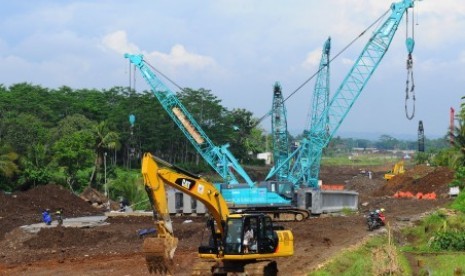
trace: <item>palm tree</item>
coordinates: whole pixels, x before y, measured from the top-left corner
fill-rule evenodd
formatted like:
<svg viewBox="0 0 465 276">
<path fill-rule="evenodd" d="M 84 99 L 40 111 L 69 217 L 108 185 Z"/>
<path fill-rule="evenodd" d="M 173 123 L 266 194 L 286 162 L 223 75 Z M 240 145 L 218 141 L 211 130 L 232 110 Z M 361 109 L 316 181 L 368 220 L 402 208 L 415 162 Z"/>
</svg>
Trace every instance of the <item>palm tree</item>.
<svg viewBox="0 0 465 276">
<path fill-rule="evenodd" d="M 106 121 L 102 121 L 93 127 L 93 131 L 95 138 L 95 144 L 94 149 L 96 154 L 96 158 L 94 163 L 94 167 L 89 181 L 89 185 L 91 188 L 97 178 L 97 174 L 101 171 L 101 167 L 104 159 L 104 155 L 106 151 L 112 149 L 116 149 L 120 147 L 119 138 L 119 134 L 113 131 L 111 131 Z"/>
<path fill-rule="evenodd" d="M 16 161 L 18 160 L 19 156 L 16 152 L 12 151 L 11 147 L 5 145 L 1 145 L 3 146 L 0 146 L 0 176 L 5 176 L 3 177 L 9 178 L 19 171 Z"/>
<path fill-rule="evenodd" d="M 452 143 L 454 147 L 460 154 L 460 159 L 459 157 L 457 161 L 456 167 L 464 166 L 465 164 L 465 121 L 463 120 L 459 120 L 459 123 L 450 134 L 451 137 L 453 137 Z"/>
</svg>

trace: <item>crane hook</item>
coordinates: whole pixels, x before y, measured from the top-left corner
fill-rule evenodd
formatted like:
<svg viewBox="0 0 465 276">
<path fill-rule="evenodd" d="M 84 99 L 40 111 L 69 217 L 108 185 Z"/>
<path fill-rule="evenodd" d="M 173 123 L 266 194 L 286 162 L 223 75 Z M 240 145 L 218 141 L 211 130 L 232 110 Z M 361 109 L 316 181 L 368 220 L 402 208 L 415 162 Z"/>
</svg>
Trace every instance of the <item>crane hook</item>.
<svg viewBox="0 0 465 276">
<path fill-rule="evenodd" d="M 413 61 L 411 52 L 409 52 L 407 60 L 407 74 L 406 85 L 405 94 L 406 92 L 405 101 L 405 110 L 406 116 L 408 120 L 412 120 L 414 118 L 415 112 L 415 90 L 414 92 L 415 86 L 414 82 L 413 69 Z M 407 104 L 407 103 L 409 99 L 409 94 L 413 95 L 412 96 L 413 104 L 413 110 L 411 114 L 409 115 Z M 412 49 L 413 51 L 413 47 L 412 45 Z"/>
<path fill-rule="evenodd" d="M 415 88 L 413 72 L 413 60 L 412 55 L 414 48 L 415 44 L 414 35 L 414 20 L 412 20 L 412 37 L 409 37 L 408 28 L 409 23 L 408 16 L 408 11 L 406 17 L 406 41 L 405 41 L 407 49 L 408 55 L 406 64 L 407 70 L 407 75 L 405 93 L 406 93 L 405 100 L 405 113 L 408 120 L 413 120 L 415 113 Z M 411 114 L 409 114 L 408 109 L 408 101 L 410 97 L 409 94 L 411 94 L 413 102 L 413 109 Z"/>
</svg>

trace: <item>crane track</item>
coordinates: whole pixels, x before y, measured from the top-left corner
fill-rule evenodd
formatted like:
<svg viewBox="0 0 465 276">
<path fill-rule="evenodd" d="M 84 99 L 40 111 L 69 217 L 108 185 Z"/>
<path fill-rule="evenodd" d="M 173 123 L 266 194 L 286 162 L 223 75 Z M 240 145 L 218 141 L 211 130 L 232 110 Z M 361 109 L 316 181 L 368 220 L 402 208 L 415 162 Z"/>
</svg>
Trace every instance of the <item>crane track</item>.
<svg viewBox="0 0 465 276">
<path fill-rule="evenodd" d="M 235 211 L 238 213 L 262 213 L 267 215 L 274 221 L 279 221 L 283 222 L 288 221 L 295 221 L 299 222 L 304 220 L 310 217 L 310 212 L 307 210 L 294 208 L 278 209 L 262 208 L 264 209 L 248 209 L 240 211 Z"/>
</svg>

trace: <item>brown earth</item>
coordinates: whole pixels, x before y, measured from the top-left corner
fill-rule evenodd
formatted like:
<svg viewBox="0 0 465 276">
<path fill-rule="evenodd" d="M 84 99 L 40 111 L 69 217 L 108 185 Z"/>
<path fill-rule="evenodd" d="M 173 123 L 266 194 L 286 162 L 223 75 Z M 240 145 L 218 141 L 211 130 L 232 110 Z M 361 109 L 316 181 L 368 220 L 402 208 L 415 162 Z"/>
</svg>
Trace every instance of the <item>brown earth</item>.
<svg viewBox="0 0 465 276">
<path fill-rule="evenodd" d="M 25 233 L 17 226 L 40 222 L 40 211 L 45 208 L 55 209 L 64 208 L 66 217 L 72 217 L 102 214 L 100 210 L 60 186 L 46 185 L 24 192 L 8 195 L 0 193 L 0 275 L 107 275 L 148 275 L 144 259 L 140 252 L 142 240 L 137 234 L 139 230 L 153 227 L 153 220 L 148 217 L 120 217 L 107 219 L 108 225 L 84 229 L 50 227 L 42 230 L 36 235 Z M 342 167 L 322 167 L 321 176 L 325 184 L 344 184 L 347 189 L 359 191 L 360 212 L 351 216 L 333 215 L 323 215 L 309 219 L 303 222 L 281 223 L 286 227 L 292 229 L 295 240 L 295 253 L 293 257 L 277 259 L 280 275 L 303 275 L 323 263 L 342 250 L 355 246 L 372 233 L 366 230 L 364 215 L 368 210 L 383 207 L 388 221 L 395 228 L 416 219 L 424 213 L 447 204 L 450 200 L 447 196 L 448 186 L 453 177 L 453 172 L 445 168 L 436 168 L 421 166 L 410 168 L 405 174 L 397 176 L 388 182 L 381 177 L 390 167 L 362 168 L 373 172 L 372 179 L 361 173 L 362 169 L 352 166 Z M 180 240 L 175 256 L 176 275 L 189 275 L 190 269 L 197 256 L 195 252 L 202 239 L 202 230 L 205 226 L 205 217 L 173 217 L 175 232 Z M 424 193 L 435 192 L 439 195 L 437 200 L 399 199 L 391 197 L 398 190 Z"/>
</svg>

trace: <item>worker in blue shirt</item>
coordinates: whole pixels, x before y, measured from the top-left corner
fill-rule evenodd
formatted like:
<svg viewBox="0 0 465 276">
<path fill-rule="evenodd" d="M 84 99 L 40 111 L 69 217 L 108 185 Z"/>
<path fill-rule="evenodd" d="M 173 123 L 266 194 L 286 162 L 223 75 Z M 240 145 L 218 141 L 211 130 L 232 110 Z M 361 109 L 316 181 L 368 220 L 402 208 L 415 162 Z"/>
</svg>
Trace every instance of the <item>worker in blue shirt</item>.
<svg viewBox="0 0 465 276">
<path fill-rule="evenodd" d="M 47 225 L 51 225 L 52 219 L 50 212 L 50 210 L 49 209 L 45 209 L 42 213 L 42 218 L 43 222 Z"/>
</svg>

